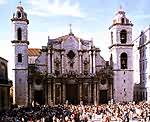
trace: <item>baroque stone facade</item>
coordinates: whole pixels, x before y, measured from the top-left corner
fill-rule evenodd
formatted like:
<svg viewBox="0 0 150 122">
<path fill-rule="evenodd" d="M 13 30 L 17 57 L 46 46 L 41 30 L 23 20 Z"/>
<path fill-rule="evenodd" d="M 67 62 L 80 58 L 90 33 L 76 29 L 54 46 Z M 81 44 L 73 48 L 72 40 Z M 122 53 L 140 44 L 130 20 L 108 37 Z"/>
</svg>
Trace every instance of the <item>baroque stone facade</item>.
<svg viewBox="0 0 150 122">
<path fill-rule="evenodd" d="M 7 63 L 8 61 L 1 57 L 0 58 L 0 112 L 9 108 L 10 102 L 10 88 L 12 84 L 11 83 L 8 79 Z"/>
<path fill-rule="evenodd" d="M 95 47 L 93 44 L 93 40 L 88 40 L 82 39 L 74 35 L 71 28 L 69 34 L 59 37 L 55 39 L 48 38 L 47 46 L 43 46 L 42 49 L 32 48 L 28 48 L 28 29 L 29 20 L 27 19 L 27 15 L 24 11 L 23 6 L 19 5 L 11 20 L 12 20 L 14 27 L 14 38 L 12 42 L 15 48 L 15 99 L 15 103 L 19 105 L 27 105 L 33 103 L 31 102 L 42 104 L 56 104 L 68 102 L 74 104 L 79 104 L 81 101 L 85 104 L 93 104 L 106 103 L 113 98 L 112 89 L 112 80 L 113 74 L 108 62 L 103 59 L 100 54 L 100 49 Z"/>
<path fill-rule="evenodd" d="M 117 12 L 113 20 L 113 24 L 110 28 L 111 39 L 110 52 L 110 61 L 108 62 L 103 59 L 100 54 L 100 49 L 93 45 L 93 40 L 86 40 L 75 36 L 71 29 L 68 34 L 54 39 L 48 37 L 48 41 L 46 46 L 42 46 L 42 49 L 34 48 L 28 48 L 29 43 L 28 38 L 28 27 L 29 21 L 27 15 L 24 11 L 23 7 L 19 5 L 16 10 L 14 14 L 12 19 L 14 31 L 14 37 L 12 41 L 15 51 L 15 103 L 21 105 L 28 105 L 32 103 L 32 102 L 42 104 L 56 104 L 68 102 L 74 104 L 79 104 L 81 101 L 85 104 L 93 104 L 106 103 L 112 99 L 116 102 L 131 101 L 133 100 L 134 93 L 134 80 L 133 53 L 132 32 L 132 28 L 133 24 L 131 22 L 126 16 L 124 11 L 121 7 Z"/>
<path fill-rule="evenodd" d="M 40 103 L 40 104 L 53 102 L 54 104 L 63 103 L 67 100 L 71 103 L 78 104 L 82 101 L 86 104 L 94 103 L 95 104 L 101 103 L 105 103 L 112 98 L 112 89 L 111 79 L 112 81 L 110 74 L 108 74 L 112 72 L 108 70 L 109 66 L 106 65 L 106 61 L 100 56 L 100 49 L 92 45 L 92 40 L 85 40 L 78 38 L 71 32 L 69 34 L 64 36 L 53 39 L 48 38 L 48 42 L 47 46 L 43 46 L 39 53 L 35 53 L 40 49 L 28 49 L 29 55 L 30 62 L 31 60 L 30 56 L 32 56 L 32 64 L 29 64 L 29 100 L 30 104 L 33 100 L 36 102 Z M 109 79 L 103 78 L 97 75 L 108 75 Z M 106 71 L 102 72 L 105 67 Z M 38 58 L 33 58 L 35 56 Z"/>
</svg>

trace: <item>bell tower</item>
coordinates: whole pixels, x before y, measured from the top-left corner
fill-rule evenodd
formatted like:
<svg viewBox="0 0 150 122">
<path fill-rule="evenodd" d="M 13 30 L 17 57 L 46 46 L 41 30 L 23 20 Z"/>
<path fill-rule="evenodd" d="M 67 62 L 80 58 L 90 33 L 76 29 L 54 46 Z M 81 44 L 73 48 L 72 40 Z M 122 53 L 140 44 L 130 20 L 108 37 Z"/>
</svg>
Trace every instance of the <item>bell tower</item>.
<svg viewBox="0 0 150 122">
<path fill-rule="evenodd" d="M 132 101 L 133 99 L 133 47 L 134 45 L 132 43 L 132 27 L 133 25 L 126 16 L 124 11 L 121 6 L 115 15 L 115 16 L 113 20 L 113 23 L 109 28 L 111 36 L 111 44 L 109 48 L 111 57 L 111 62 L 113 69 L 114 73 L 113 86 L 113 98 L 115 102 L 120 102 L 127 101 L 125 102 Z"/>
<path fill-rule="evenodd" d="M 14 13 L 12 18 L 11 20 L 13 24 L 13 40 L 11 41 L 14 47 L 15 53 L 14 57 L 15 59 L 15 70 L 14 68 L 15 76 L 15 97 L 14 102 L 18 105 L 27 105 L 28 101 L 28 47 L 29 43 L 28 38 L 28 27 L 29 21 L 27 17 L 27 15 L 24 11 L 23 7 L 20 5 L 19 4 L 16 8 L 16 12 Z"/>
</svg>

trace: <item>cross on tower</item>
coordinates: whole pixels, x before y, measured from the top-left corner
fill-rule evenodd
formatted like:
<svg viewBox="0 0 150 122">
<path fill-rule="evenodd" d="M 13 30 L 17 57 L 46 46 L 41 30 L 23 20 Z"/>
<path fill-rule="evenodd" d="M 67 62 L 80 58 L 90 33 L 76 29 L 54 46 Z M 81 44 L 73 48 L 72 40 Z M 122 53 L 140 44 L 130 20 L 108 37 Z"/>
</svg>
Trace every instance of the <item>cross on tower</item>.
<svg viewBox="0 0 150 122">
<path fill-rule="evenodd" d="M 72 24 L 69 24 L 70 29 L 70 33 L 72 33 Z"/>
<path fill-rule="evenodd" d="M 19 5 L 23 4 L 22 3 L 21 0 L 19 1 Z"/>
<path fill-rule="evenodd" d="M 119 11 L 123 11 L 123 8 L 121 4 L 119 7 Z"/>
<path fill-rule="evenodd" d="M 120 5 L 119 9 L 122 10 L 122 5 Z"/>
</svg>

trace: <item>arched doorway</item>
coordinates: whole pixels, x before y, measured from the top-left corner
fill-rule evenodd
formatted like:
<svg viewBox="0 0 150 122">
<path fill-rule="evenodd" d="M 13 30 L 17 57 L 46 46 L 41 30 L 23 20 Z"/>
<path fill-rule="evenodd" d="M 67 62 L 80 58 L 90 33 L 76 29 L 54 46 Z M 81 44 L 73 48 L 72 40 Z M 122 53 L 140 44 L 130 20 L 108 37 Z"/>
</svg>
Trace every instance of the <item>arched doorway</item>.
<svg viewBox="0 0 150 122">
<path fill-rule="evenodd" d="M 78 90 L 79 92 L 78 88 L 78 84 L 66 84 L 66 101 L 67 99 L 69 103 L 72 104 L 78 104 L 79 103 L 78 98 L 79 95 Z"/>
<path fill-rule="evenodd" d="M 35 90 L 34 93 L 34 102 L 40 104 L 40 105 L 44 105 L 45 103 L 44 95 L 44 91 L 42 90 Z"/>
<path fill-rule="evenodd" d="M 108 99 L 107 90 L 100 90 L 99 99 L 99 103 L 103 104 L 107 104 L 108 102 L 108 101 L 107 97 Z"/>
</svg>

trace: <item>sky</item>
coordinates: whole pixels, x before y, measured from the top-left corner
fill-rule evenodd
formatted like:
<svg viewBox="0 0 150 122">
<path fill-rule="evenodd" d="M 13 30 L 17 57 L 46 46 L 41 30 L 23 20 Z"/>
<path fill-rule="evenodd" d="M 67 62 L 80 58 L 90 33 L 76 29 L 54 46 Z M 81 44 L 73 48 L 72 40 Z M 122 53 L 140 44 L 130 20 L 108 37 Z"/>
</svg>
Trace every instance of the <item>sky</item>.
<svg viewBox="0 0 150 122">
<path fill-rule="evenodd" d="M 84 39 L 88 39 L 88 40 L 92 39 L 95 46 L 100 48 L 102 57 L 107 60 L 109 59 L 109 52 L 108 47 L 110 44 L 110 38 L 109 27 L 111 26 L 113 18 L 115 14 L 121 5 L 123 9 L 126 13 L 127 18 L 134 24 L 133 29 L 133 40 L 139 35 L 141 31 L 148 27 L 150 24 L 150 9 L 149 4 L 150 6 L 150 0 L 21 0 L 21 4 L 28 15 L 29 22 L 28 31 L 28 39 L 30 43 L 29 47 L 40 48 L 47 45 L 48 35 L 51 38 L 55 38 L 69 33 L 69 24 L 72 24 L 72 31 L 74 35 Z M 0 0 L 0 56 L 8 60 L 8 73 L 9 79 L 13 80 L 14 73 L 12 69 L 14 68 L 14 48 L 11 42 L 13 38 L 13 28 L 11 20 L 12 17 L 20 0 Z"/>
</svg>

